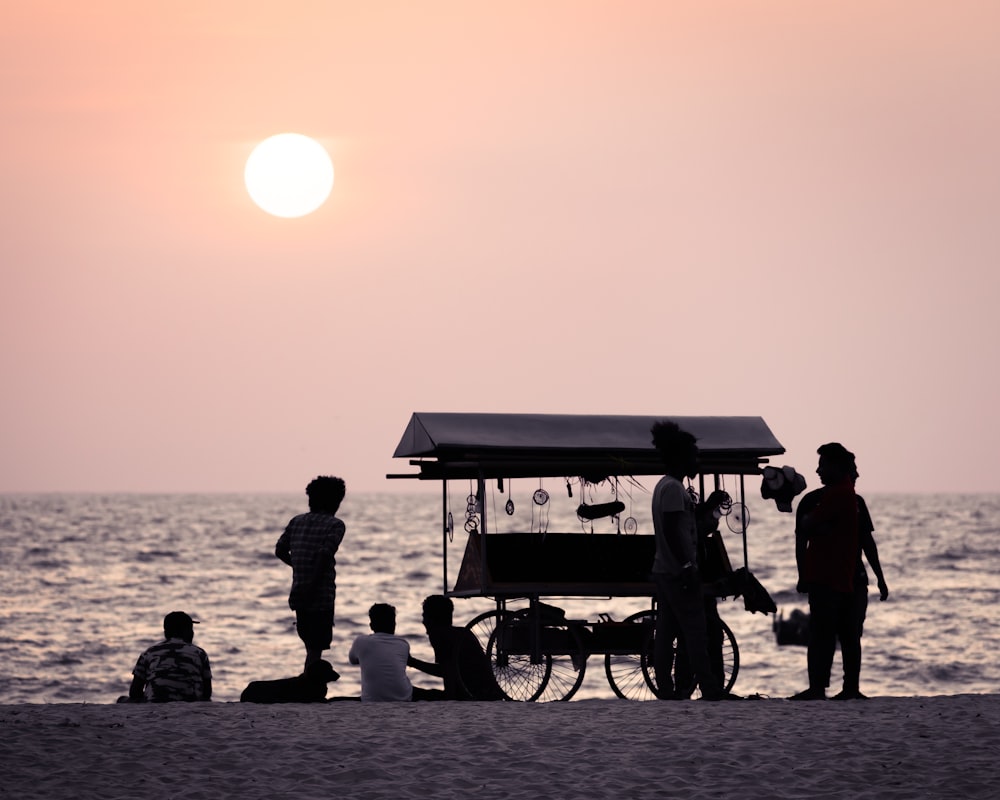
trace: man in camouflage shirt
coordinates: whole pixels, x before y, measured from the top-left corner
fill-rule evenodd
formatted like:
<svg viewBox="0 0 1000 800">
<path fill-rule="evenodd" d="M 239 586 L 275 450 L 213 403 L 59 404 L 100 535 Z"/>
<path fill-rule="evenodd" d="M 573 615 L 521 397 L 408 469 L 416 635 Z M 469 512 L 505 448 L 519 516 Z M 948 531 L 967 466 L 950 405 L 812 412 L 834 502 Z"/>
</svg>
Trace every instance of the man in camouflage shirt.
<svg viewBox="0 0 1000 800">
<path fill-rule="evenodd" d="M 193 620 L 187 613 L 175 611 L 165 615 L 164 624 L 165 641 L 152 646 L 140 655 L 133 672 L 133 679 L 129 692 L 129 700 L 133 702 L 206 701 L 211 699 L 212 685 L 209 658 L 203 649 L 193 644 Z"/>
<path fill-rule="evenodd" d="M 340 477 L 320 476 L 311 481 L 306 489 L 310 509 L 308 513 L 298 515 L 291 520 L 276 544 L 274 555 L 292 568 L 292 583 L 288 601 L 289 607 L 295 611 L 297 632 L 306 649 L 305 669 L 322 658 L 322 651 L 330 648 L 334 623 L 336 555 L 346 530 L 345 525 L 336 515 L 345 494 L 345 483 Z"/>
</svg>

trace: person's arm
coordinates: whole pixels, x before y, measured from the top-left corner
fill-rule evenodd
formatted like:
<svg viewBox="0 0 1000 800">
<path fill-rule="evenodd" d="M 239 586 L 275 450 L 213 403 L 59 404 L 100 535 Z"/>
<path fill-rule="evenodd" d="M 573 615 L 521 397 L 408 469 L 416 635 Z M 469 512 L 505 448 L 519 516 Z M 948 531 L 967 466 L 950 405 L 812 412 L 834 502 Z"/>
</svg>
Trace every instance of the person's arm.
<svg viewBox="0 0 1000 800">
<path fill-rule="evenodd" d="M 133 702 L 142 702 L 145 698 L 144 693 L 145 683 L 145 679 L 135 674 L 131 683 L 129 690 L 129 699 Z"/>
<path fill-rule="evenodd" d="M 290 553 L 289 534 L 287 528 L 280 537 L 275 546 L 275 556 L 290 567 L 292 563 Z"/>
<path fill-rule="evenodd" d="M 795 546 L 795 554 L 798 577 L 796 587 L 798 592 L 803 593 L 807 592 L 804 579 L 807 552 L 809 539 L 804 522 L 807 515 L 816 508 L 822 496 L 823 490 L 818 488 L 808 493 L 801 498 L 796 509 Z"/>
<path fill-rule="evenodd" d="M 203 701 L 210 701 L 212 696 L 212 676 L 210 662 L 208 655 L 202 650 L 202 661 L 203 659 L 202 673 Z"/>
<path fill-rule="evenodd" d="M 682 588 L 689 589 L 695 587 L 700 587 L 700 583 L 695 546 L 684 533 L 687 520 L 687 511 L 666 511 L 661 514 L 661 523 L 664 539 L 669 550 L 680 570 L 680 580 Z"/>
<path fill-rule="evenodd" d="M 682 532 L 687 512 L 681 511 L 666 511 L 661 514 L 662 527 L 665 541 L 671 553 L 678 565 L 683 565 L 696 562 L 696 553 L 693 545 Z"/>
<path fill-rule="evenodd" d="M 860 533 L 862 550 L 876 578 L 880 596 L 880 601 L 887 600 L 889 593 L 889 589 L 885 580 L 882 568 L 880 562 L 876 543 L 872 531 L 864 528 Z"/>
<path fill-rule="evenodd" d="M 353 642 L 348 654 L 349 663 L 353 665 L 360 665 L 360 660 L 358 652 L 359 646 L 359 641 L 360 637 L 358 637 Z"/>
<path fill-rule="evenodd" d="M 424 661 L 417 659 L 410 654 L 407 659 L 407 666 L 436 677 L 443 677 L 444 672 L 440 665 L 436 663 Z"/>
</svg>

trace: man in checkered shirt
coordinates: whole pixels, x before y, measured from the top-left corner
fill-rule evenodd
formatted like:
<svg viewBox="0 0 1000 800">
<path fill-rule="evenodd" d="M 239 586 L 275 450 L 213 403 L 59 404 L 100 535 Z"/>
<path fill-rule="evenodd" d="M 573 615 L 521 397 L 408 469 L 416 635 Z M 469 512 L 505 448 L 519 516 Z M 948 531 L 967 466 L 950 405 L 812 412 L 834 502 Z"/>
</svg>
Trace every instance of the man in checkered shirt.
<svg viewBox="0 0 1000 800">
<path fill-rule="evenodd" d="M 335 515 L 345 495 L 345 482 L 339 477 L 321 476 L 311 481 L 306 489 L 310 511 L 292 518 L 276 544 L 275 556 L 292 567 L 292 584 L 288 602 L 291 609 L 295 611 L 297 632 L 306 649 L 305 669 L 322 657 L 322 652 L 330 647 L 334 622 L 335 586 L 335 556 L 345 533 L 345 524 Z"/>
</svg>

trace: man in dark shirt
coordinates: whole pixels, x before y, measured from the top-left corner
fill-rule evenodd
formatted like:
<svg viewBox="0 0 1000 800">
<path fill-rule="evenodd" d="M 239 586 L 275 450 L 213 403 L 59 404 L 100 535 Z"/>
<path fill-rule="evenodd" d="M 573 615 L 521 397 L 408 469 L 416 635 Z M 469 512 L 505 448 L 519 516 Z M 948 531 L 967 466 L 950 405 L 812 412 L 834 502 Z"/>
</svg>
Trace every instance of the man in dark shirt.
<svg viewBox="0 0 1000 800">
<path fill-rule="evenodd" d="M 847 645 L 841 639 L 841 646 L 844 675 L 843 690 L 832 698 L 836 700 L 866 699 L 860 690 L 860 678 L 863 628 L 867 613 L 869 580 L 864 561 L 867 560 L 876 578 L 880 601 L 887 601 L 889 590 L 884 576 L 874 535 L 874 524 L 864 498 L 856 494 L 857 510 L 858 544 L 856 565 L 853 580 L 853 595 L 852 612 L 854 616 L 853 625 L 845 629 L 841 635 L 849 638 Z M 824 490 L 820 489 L 805 495 L 800 503 L 797 516 L 801 517 L 816 507 Z M 853 457 L 850 464 L 853 484 L 859 476 Z M 802 544 L 797 536 L 797 560 L 800 555 L 798 548 Z"/>
<path fill-rule="evenodd" d="M 792 700 L 824 700 L 829 685 L 837 639 L 840 639 L 846 674 L 857 663 L 860 672 L 860 642 L 855 611 L 854 579 L 859 551 L 858 505 L 854 487 L 854 455 L 838 442 L 820 446 L 817 471 L 824 488 L 805 495 L 799 503 L 796 516 L 796 559 L 799 575 L 797 590 L 808 593 L 810 612 L 807 660 L 809 688 L 793 696 Z"/>
<path fill-rule="evenodd" d="M 506 699 L 503 692 L 497 683 L 489 660 L 474 633 L 466 628 L 453 625 L 453 604 L 450 598 L 443 595 L 431 595 L 423 601 L 423 622 L 435 656 L 435 663 L 422 661 L 410 656 L 407 662 L 409 666 L 431 675 L 442 678 L 444 683 L 443 694 L 414 687 L 413 699 L 440 699 L 489 701 Z"/>
</svg>

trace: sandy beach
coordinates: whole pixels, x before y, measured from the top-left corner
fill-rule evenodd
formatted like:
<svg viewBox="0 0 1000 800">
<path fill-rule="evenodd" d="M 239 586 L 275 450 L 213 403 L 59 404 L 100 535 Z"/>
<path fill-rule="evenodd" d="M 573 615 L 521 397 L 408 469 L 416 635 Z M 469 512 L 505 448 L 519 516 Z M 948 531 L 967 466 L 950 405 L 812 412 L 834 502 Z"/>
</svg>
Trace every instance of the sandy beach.
<svg viewBox="0 0 1000 800">
<path fill-rule="evenodd" d="M 853 702 L 797 703 L 773 698 L 735 702 L 636 703 L 614 699 L 545 704 L 479 703 L 367 704 L 345 702 L 316 705 L 276 706 L 229 703 L 137 705 L 32 704 L 0 707 L 0 796 L 14 798 L 278 798 L 467 798 L 536 797 L 581 798 L 684 797 L 688 798 L 997 797 L 1000 789 L 1000 695 L 888 697 Z"/>
</svg>

